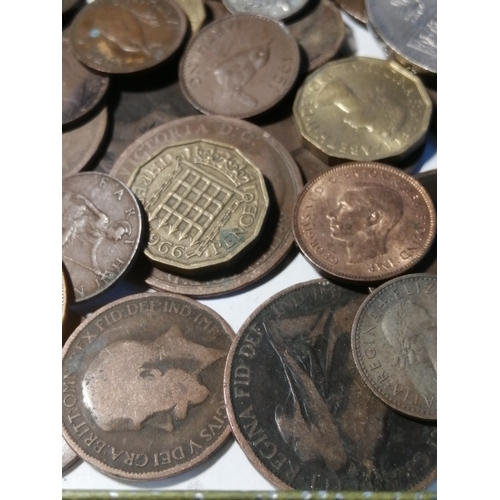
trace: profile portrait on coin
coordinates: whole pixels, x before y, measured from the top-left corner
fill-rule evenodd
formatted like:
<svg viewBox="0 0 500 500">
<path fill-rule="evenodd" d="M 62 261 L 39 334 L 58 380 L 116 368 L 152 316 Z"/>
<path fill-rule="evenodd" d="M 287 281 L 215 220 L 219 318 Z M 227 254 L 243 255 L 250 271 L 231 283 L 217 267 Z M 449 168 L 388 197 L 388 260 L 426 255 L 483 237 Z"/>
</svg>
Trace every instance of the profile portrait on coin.
<svg viewBox="0 0 500 500">
<path fill-rule="evenodd" d="M 88 366 L 83 379 L 83 401 L 99 427 L 105 431 L 139 430 L 145 425 L 151 425 L 173 433 L 175 421 L 184 420 L 188 415 L 189 409 L 202 403 L 209 397 L 210 391 L 199 379 L 200 372 L 221 358 L 225 358 L 225 352 L 203 346 L 187 339 L 177 325 L 172 325 L 166 332 L 153 341 L 118 340 L 110 344 L 97 355 Z"/>
<path fill-rule="evenodd" d="M 351 188 L 340 194 L 335 208 L 326 215 L 329 220 L 331 238 L 345 242 L 349 264 L 357 264 L 387 253 L 387 242 L 389 234 L 401 219 L 403 215 L 403 202 L 398 192 L 386 186 L 368 182 L 361 182 L 356 184 Z"/>
</svg>

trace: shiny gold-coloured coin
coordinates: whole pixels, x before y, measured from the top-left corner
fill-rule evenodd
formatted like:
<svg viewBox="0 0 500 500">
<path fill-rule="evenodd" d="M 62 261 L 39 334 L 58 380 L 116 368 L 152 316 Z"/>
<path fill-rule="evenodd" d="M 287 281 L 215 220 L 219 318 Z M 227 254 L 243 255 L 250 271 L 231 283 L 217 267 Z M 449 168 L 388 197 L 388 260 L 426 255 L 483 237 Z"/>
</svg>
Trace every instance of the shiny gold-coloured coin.
<svg viewBox="0 0 500 500">
<path fill-rule="evenodd" d="M 294 116 L 306 147 L 322 160 L 332 165 L 344 160 L 359 161 L 372 161 L 391 158 L 403 158 L 418 147 L 424 141 L 433 107 L 425 88 L 417 77 L 394 62 L 361 57 L 353 57 L 325 64 L 306 79 L 294 102 Z"/>
<path fill-rule="evenodd" d="M 196 34 L 199 30 L 203 24 L 206 18 L 206 12 L 204 4 L 202 0 L 177 0 L 177 2 L 186 15 L 189 21 L 191 29 L 192 34 Z"/>
<path fill-rule="evenodd" d="M 229 145 L 207 140 L 196 140 L 167 147 L 137 169 L 131 177 L 128 183 L 134 193 L 142 203 L 149 220 L 149 240 L 145 252 L 155 265 L 164 269 L 193 274 L 213 269 L 234 261 L 257 240 L 266 217 L 269 200 L 263 176 L 259 168 L 242 155 L 239 150 Z"/>
</svg>

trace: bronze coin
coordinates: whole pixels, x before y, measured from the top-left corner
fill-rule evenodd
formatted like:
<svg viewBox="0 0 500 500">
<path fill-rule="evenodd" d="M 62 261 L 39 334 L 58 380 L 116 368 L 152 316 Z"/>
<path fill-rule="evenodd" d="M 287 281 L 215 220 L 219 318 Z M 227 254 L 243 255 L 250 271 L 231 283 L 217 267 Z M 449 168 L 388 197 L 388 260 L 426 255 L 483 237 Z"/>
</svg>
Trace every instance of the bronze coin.
<svg viewBox="0 0 500 500">
<path fill-rule="evenodd" d="M 367 13 L 366 11 L 365 0 L 335 0 L 336 3 L 346 12 L 357 20 L 365 24 L 367 23 L 368 19 Z"/>
<path fill-rule="evenodd" d="M 105 174 L 93 172 L 75 174 L 62 180 L 62 252 L 63 262 L 68 272 L 74 293 L 76 302 L 81 302 L 102 293 L 128 272 L 138 254 L 142 231 L 141 210 L 138 201 L 125 184 Z"/>
<path fill-rule="evenodd" d="M 121 74 L 137 72 L 157 65 L 169 58 L 181 45 L 187 29 L 187 20 L 182 10 L 174 0 L 123 0 L 119 2 L 112 0 L 97 0 L 82 9 L 73 21 L 71 33 L 71 42 L 77 58 L 86 65 L 104 73 Z"/>
<path fill-rule="evenodd" d="M 230 143 L 260 168 L 264 176 L 270 201 L 269 212 L 259 240 L 251 253 L 241 262 L 225 270 L 194 279 L 181 276 L 152 268 L 146 282 L 154 288 L 196 297 L 206 297 L 224 294 L 240 289 L 258 280 L 275 268 L 283 259 L 293 244 L 291 221 L 294 203 L 302 187 L 300 172 L 290 155 L 282 145 L 269 134 L 256 126 L 240 120 L 216 116 L 198 116 L 180 119 L 157 128 L 144 135 L 126 150 L 118 160 L 110 173 L 124 182 L 128 182 L 131 174 L 136 168 L 156 155 L 158 151 L 169 145 L 184 141 L 208 139 Z"/>
<path fill-rule="evenodd" d="M 64 438 L 62 436 L 62 473 L 68 469 L 73 465 L 79 460 L 79 456 L 72 450 Z"/>
<path fill-rule="evenodd" d="M 62 0 L 62 14 L 64 14 L 77 6 L 81 1 L 82 0 Z"/>
<path fill-rule="evenodd" d="M 62 274 L 62 324 L 64 325 L 65 318 L 68 307 L 68 286 L 64 271 L 63 269 Z"/>
<path fill-rule="evenodd" d="M 433 420 L 437 420 L 437 277 L 427 274 L 411 274 L 393 279 L 380 286 L 364 301 L 356 315 L 352 329 L 352 350 L 356 365 L 364 381 L 377 397 L 397 411 L 416 418 Z"/>
<path fill-rule="evenodd" d="M 436 215 L 431 199 L 421 185 L 410 176 L 393 167 L 377 163 L 352 163 L 336 167 L 309 182 L 300 195 L 294 210 L 293 230 L 297 244 L 307 259 L 315 266 L 329 275 L 340 279 L 361 282 L 381 282 L 403 273 L 412 267 L 425 256 L 434 239 L 436 230 Z"/>
<path fill-rule="evenodd" d="M 300 57 L 298 45 L 294 38 L 281 23 L 261 16 L 238 14 L 213 22 L 200 31 L 193 39 L 186 50 L 181 61 L 179 76 L 182 91 L 188 100 L 198 109 L 206 114 L 213 114 L 239 118 L 246 118 L 257 115 L 271 108 L 287 94 L 298 76 Z"/>
<path fill-rule="evenodd" d="M 71 46 L 68 31 L 62 32 L 62 126 L 74 121 L 83 116 L 95 108 L 102 99 L 108 88 L 109 84 L 109 77 L 97 75 L 90 71 L 77 60 Z"/>
<path fill-rule="evenodd" d="M 262 475 L 280 489 L 350 491 L 397 491 L 423 488 L 436 477 L 437 426 L 408 419 L 393 411 L 375 397 L 362 381 L 351 354 L 350 333 L 354 316 L 366 295 L 323 280 L 314 280 L 282 290 L 257 308 L 241 327 L 229 352 L 224 373 L 224 394 L 230 423 L 235 437 L 252 463 Z"/>
<path fill-rule="evenodd" d="M 63 435 L 81 457 L 104 473 L 123 479 L 134 480 L 162 479 L 182 473 L 198 465 L 216 451 L 230 434 L 223 397 L 223 374 L 225 360 L 234 335 L 227 323 L 211 309 L 191 299 L 177 295 L 161 293 L 144 293 L 123 298 L 103 307 L 85 321 L 73 334 L 63 350 L 62 406 L 63 410 Z"/>
</svg>

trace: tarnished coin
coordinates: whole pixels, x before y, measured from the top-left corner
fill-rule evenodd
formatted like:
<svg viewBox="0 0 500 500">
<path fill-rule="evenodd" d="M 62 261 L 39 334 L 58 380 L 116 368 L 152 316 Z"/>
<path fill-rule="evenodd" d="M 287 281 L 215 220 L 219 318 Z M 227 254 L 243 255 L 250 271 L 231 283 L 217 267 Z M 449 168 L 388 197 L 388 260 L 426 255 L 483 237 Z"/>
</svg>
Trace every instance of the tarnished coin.
<svg viewBox="0 0 500 500">
<path fill-rule="evenodd" d="M 119 74 L 136 72 L 155 66 L 168 58 L 177 50 L 184 38 L 187 28 L 187 20 L 182 10 L 174 0 L 122 0 L 118 2 L 114 0 L 97 0 L 81 10 L 72 23 L 71 42 L 77 58 L 88 66 L 102 72 Z"/>
<path fill-rule="evenodd" d="M 65 177 L 80 172 L 89 163 L 96 153 L 103 140 L 106 131 L 108 111 L 104 107 L 101 112 L 95 117 L 78 127 L 62 133 L 62 176 Z"/>
<path fill-rule="evenodd" d="M 204 5 L 203 0 L 176 0 L 181 8 L 182 8 L 188 19 L 191 27 L 191 33 L 196 34 L 204 23 L 206 16 L 205 6 Z"/>
<path fill-rule="evenodd" d="M 335 0 L 336 4 L 338 4 L 343 10 L 356 19 L 362 23 L 366 24 L 368 20 L 366 9 L 365 0 Z"/>
<path fill-rule="evenodd" d="M 366 8 L 370 24 L 378 35 L 394 53 L 402 63 L 407 62 L 415 69 L 437 74 L 437 0 L 366 0 Z"/>
<path fill-rule="evenodd" d="M 91 72 L 76 59 L 69 40 L 69 35 L 66 30 L 62 35 L 62 126 L 72 122 L 86 114 L 97 106 L 104 96 L 109 85 L 109 77 L 97 75 Z"/>
<path fill-rule="evenodd" d="M 352 329 L 352 350 L 356 365 L 363 379 L 376 396 L 397 411 L 416 418 L 433 420 L 437 419 L 437 277 L 427 274 L 412 274 L 393 279 L 377 288 L 362 304 L 356 316 Z"/>
<path fill-rule="evenodd" d="M 240 14 L 231 16 L 209 24 L 194 37 L 183 56 L 180 67 L 179 76 L 182 91 L 188 100 L 198 109 L 206 114 L 215 114 L 238 118 L 247 118 L 262 113 L 276 104 L 288 93 L 298 76 L 300 57 L 297 43 L 293 37 L 281 23 L 260 16 Z"/>
<path fill-rule="evenodd" d="M 270 18 L 279 21 L 287 18 L 297 13 L 307 4 L 308 0 L 222 0 L 223 3 L 230 12 L 234 14 L 254 14 Z"/>
<path fill-rule="evenodd" d="M 264 223 L 269 205 L 269 201 L 263 175 L 258 166 L 246 158 L 244 154 L 230 144 L 206 139 L 186 142 L 182 141 L 162 149 L 152 158 L 142 164 L 129 179 L 128 184 L 144 207 L 149 223 L 149 238 L 145 254 L 158 266 L 169 270 L 194 274 L 223 267 L 240 257 L 258 238 Z"/>
<path fill-rule="evenodd" d="M 79 456 L 72 450 L 64 438 L 62 436 L 62 472 L 68 469 L 79 460 Z"/>
<path fill-rule="evenodd" d="M 224 393 L 230 423 L 235 437 L 254 466 L 270 481 L 280 489 L 293 488 L 299 490 L 397 491 L 423 488 L 436 477 L 437 428 L 402 416 L 381 403 L 363 383 L 351 355 L 350 336 L 353 318 L 366 295 L 322 280 L 315 280 L 283 290 L 261 305 L 246 321 L 239 331 L 229 353 L 224 374 Z"/>
<path fill-rule="evenodd" d="M 293 229 L 296 242 L 307 259 L 314 265 L 327 274 L 341 279 L 362 282 L 378 282 L 392 278 L 408 270 L 424 257 L 434 240 L 436 229 L 436 215 L 431 199 L 421 185 L 410 176 L 393 167 L 375 163 L 352 163 L 332 168 L 329 172 L 320 175 L 307 184 L 298 199 L 294 211 Z"/>
<path fill-rule="evenodd" d="M 336 163 L 339 159 L 355 161 L 370 161 L 407 155 L 418 147 L 425 139 L 432 111 L 432 104 L 420 79 L 394 62 L 361 57 L 354 57 L 326 63 L 307 78 L 297 94 L 293 109 L 297 125 L 303 137 L 304 145 L 325 162 Z"/>
<path fill-rule="evenodd" d="M 114 284 L 122 276 L 126 274 L 137 256 L 142 232 L 142 223 L 139 203 L 126 185 L 116 179 L 104 174 L 93 172 L 75 174 L 62 180 L 62 257 L 70 278 L 76 302 L 84 301 L 101 293 Z"/>
<path fill-rule="evenodd" d="M 63 350 L 62 413 L 63 435 L 81 457 L 104 473 L 127 480 L 147 480 L 167 478 L 189 470 L 206 459 L 222 445 L 230 433 L 223 397 L 223 374 L 225 359 L 234 335 L 227 323 L 211 309 L 191 299 L 173 294 L 147 293 L 126 297 L 104 307 L 89 318 L 75 331 Z"/>
</svg>

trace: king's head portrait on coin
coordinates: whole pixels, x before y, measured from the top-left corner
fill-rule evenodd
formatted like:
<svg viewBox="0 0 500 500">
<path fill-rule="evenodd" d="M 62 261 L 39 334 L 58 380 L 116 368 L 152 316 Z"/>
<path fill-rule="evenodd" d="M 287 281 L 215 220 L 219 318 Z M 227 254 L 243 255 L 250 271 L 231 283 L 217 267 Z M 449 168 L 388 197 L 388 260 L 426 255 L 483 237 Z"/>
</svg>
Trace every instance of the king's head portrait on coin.
<svg viewBox="0 0 500 500">
<path fill-rule="evenodd" d="M 403 202 L 400 195 L 393 189 L 375 183 L 361 182 L 340 194 L 334 208 L 325 215 L 329 221 L 331 238 L 345 243 L 348 263 L 357 264 L 387 253 L 387 240 L 389 235 L 403 216 Z"/>
</svg>

